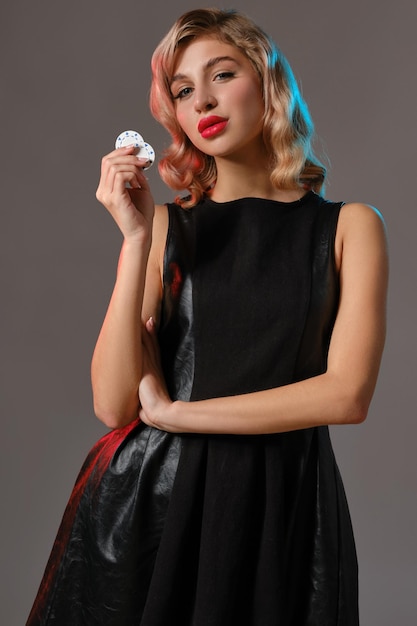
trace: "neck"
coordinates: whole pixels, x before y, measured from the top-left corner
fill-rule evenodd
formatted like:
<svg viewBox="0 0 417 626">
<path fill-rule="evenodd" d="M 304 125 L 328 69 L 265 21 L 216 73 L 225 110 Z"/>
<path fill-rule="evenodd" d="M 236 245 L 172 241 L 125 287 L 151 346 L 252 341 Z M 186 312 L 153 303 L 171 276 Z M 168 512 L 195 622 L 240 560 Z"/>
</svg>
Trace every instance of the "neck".
<svg viewBox="0 0 417 626">
<path fill-rule="evenodd" d="M 253 158 L 250 158 L 250 164 L 222 159 L 216 159 L 217 173 L 217 180 L 215 185 L 210 194 L 210 198 L 217 202 L 226 202 L 245 197 L 255 197 L 290 202 L 297 200 L 302 197 L 305 193 L 304 189 L 282 190 L 276 188 L 272 185 L 270 180 L 269 169 L 265 163 L 259 163 L 255 168 Z"/>
</svg>

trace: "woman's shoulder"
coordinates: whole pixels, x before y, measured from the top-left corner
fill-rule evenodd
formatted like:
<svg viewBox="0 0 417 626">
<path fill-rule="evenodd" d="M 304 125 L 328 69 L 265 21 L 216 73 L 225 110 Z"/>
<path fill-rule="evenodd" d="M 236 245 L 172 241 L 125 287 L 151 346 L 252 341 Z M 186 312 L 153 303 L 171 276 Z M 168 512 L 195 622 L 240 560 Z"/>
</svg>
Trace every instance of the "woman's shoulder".
<svg viewBox="0 0 417 626">
<path fill-rule="evenodd" d="M 341 261 L 342 255 L 346 256 L 346 251 L 356 249 L 358 252 L 365 249 L 370 253 L 385 253 L 387 246 L 387 237 L 385 221 L 382 214 L 375 206 L 360 202 L 346 202 L 341 206 L 336 235 L 336 255 Z"/>
<path fill-rule="evenodd" d="M 385 233 L 386 229 L 385 221 L 381 212 L 373 205 L 360 202 L 345 202 L 342 206 L 340 212 L 338 229 L 342 235 L 347 235 L 366 231 L 368 233 L 374 232 Z"/>
<path fill-rule="evenodd" d="M 376 223 L 385 223 L 381 212 L 373 205 L 361 202 L 354 201 L 352 202 L 344 202 L 342 206 L 341 213 L 346 220 L 372 220 Z"/>
</svg>

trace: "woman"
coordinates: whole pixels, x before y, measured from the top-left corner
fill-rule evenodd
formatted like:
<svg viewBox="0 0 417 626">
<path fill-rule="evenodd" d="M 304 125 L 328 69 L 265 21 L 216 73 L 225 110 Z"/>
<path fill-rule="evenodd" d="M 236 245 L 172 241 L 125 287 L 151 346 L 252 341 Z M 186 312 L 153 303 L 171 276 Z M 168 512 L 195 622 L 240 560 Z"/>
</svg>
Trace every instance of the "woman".
<svg viewBox="0 0 417 626">
<path fill-rule="evenodd" d="M 187 197 L 156 208 L 134 146 L 116 150 L 104 157 L 97 197 L 110 212 L 124 237 L 115 287 L 93 357 L 92 380 L 96 415 L 112 429 L 92 450 L 80 474 L 68 506 L 28 625 L 38 625 L 165 626 L 170 623 L 194 626 L 273 626 L 281 625 L 353 626 L 358 624 L 356 555 L 348 508 L 329 437 L 328 424 L 359 424 L 365 419 L 376 382 L 384 342 L 387 260 L 383 220 L 375 209 L 361 203 L 327 202 L 320 194 L 326 172 L 311 151 L 312 123 L 287 62 L 263 31 L 245 17 L 233 11 L 191 10 L 178 20 L 153 54 L 152 112 L 171 134 L 172 142 L 160 164 L 161 177 L 174 189 L 188 189 Z"/>
</svg>

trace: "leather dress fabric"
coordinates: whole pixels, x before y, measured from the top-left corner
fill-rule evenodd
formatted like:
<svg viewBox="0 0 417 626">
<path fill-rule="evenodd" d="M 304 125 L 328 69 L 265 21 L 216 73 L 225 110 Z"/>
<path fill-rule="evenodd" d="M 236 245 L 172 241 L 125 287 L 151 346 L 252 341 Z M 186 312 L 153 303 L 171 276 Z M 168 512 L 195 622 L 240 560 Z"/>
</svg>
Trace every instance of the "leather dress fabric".
<svg viewBox="0 0 417 626">
<path fill-rule="evenodd" d="M 172 623 L 193 626 L 358 626 L 356 553 L 348 506 L 326 426 L 279 434 L 251 436 L 182 434 L 173 435 L 136 423 L 107 435 L 92 449 L 74 488 L 27 626 L 167 626 Z M 310 191 L 299 202 L 287 203 L 251 198 L 218 204 L 207 199 L 187 211 L 174 204 L 169 205 L 169 228 L 164 265 L 164 289 L 159 337 L 164 371 L 171 398 L 186 401 L 238 394 L 284 385 L 325 372 L 328 348 L 338 304 L 339 285 L 334 263 L 334 240 L 341 203 L 331 203 Z"/>
</svg>

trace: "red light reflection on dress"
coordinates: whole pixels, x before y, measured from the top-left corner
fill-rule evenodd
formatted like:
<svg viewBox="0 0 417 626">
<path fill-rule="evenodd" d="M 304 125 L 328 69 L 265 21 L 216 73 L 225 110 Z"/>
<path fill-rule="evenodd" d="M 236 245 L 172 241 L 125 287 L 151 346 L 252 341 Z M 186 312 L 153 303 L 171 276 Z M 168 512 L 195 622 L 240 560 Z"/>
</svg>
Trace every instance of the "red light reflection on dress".
<svg viewBox="0 0 417 626">
<path fill-rule="evenodd" d="M 182 276 L 180 268 L 178 264 L 172 261 L 169 266 L 172 277 L 170 287 L 171 294 L 174 299 L 178 298 L 180 294 L 182 282 Z"/>
<path fill-rule="evenodd" d="M 94 487 L 99 486 L 102 478 L 120 445 L 141 420 L 137 419 L 122 428 L 113 430 L 101 438 L 93 447 L 89 453 L 80 471 L 63 516 L 43 578 L 37 598 L 27 622 L 26 626 L 38 624 L 37 616 L 45 613 L 45 607 L 49 599 L 50 590 L 58 573 L 58 569 L 66 548 L 81 497 L 85 491 L 87 483 Z"/>
</svg>

